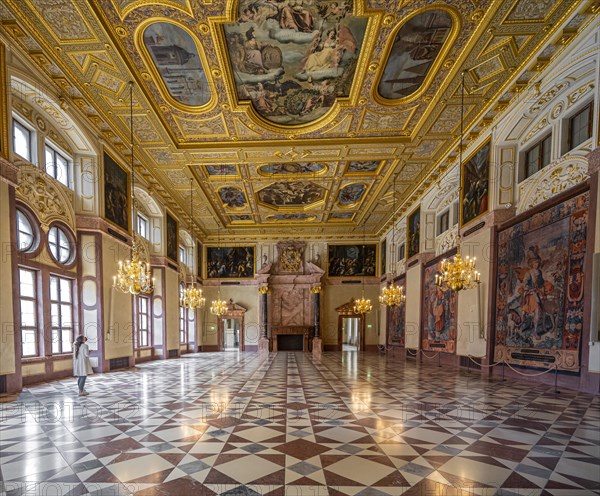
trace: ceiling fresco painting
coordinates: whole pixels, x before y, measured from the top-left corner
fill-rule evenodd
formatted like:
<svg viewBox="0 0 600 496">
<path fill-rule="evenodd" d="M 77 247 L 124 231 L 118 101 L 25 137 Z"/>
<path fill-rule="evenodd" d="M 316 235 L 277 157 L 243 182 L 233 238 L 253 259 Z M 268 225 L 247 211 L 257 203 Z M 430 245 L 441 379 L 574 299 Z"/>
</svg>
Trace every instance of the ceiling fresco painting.
<svg viewBox="0 0 600 496">
<path fill-rule="evenodd" d="M 253 220 L 252 216 L 247 214 L 239 214 L 237 215 L 230 215 L 229 217 L 232 223 L 233 222 L 249 222 Z"/>
<path fill-rule="evenodd" d="M 143 41 L 161 78 L 171 97 L 180 103 L 190 106 L 201 106 L 209 102 L 211 93 L 196 44 L 188 33 L 180 27 L 166 22 L 158 22 L 150 24 L 143 32 Z"/>
<path fill-rule="evenodd" d="M 414 93 L 420 88 L 448 38 L 452 27 L 452 20 L 450 14 L 444 10 L 429 10 L 414 16 L 401 26 L 393 42 L 378 88 L 379 95 L 384 98 L 392 100 L 406 97 Z"/>
<path fill-rule="evenodd" d="M 210 165 L 205 168 L 207 174 L 211 176 L 233 176 L 238 175 L 238 171 L 237 166 L 233 165 L 229 165 L 225 164 L 226 165 L 210 166 Z"/>
<path fill-rule="evenodd" d="M 597 0 L 414 0 L 239 0 L 232 2 L 173 0 L 96 0 L 90 3 L 79 0 L 0 0 L 0 40 L 21 64 L 41 73 L 49 88 L 44 94 L 18 70 L 6 75 L 14 109 L 51 114 L 59 124 L 75 108 L 87 126 L 121 163 L 129 163 L 130 144 L 129 81 L 134 81 L 134 105 L 136 183 L 184 224 L 191 218 L 200 239 L 210 244 L 227 236 L 245 244 L 294 236 L 344 243 L 382 237 L 394 219 L 416 210 L 419 196 L 458 162 L 457 144 L 461 118 L 461 73 L 470 91 L 464 109 L 464 128 L 469 146 L 497 125 L 504 109 L 536 86 L 545 67 L 562 56 L 575 35 L 600 19 Z M 395 176 L 397 210 L 392 212 L 390 201 Z M 197 208 L 190 212 L 190 176 Z M 473 156 L 476 150 L 468 149 L 465 156 Z"/>
<path fill-rule="evenodd" d="M 312 182 L 293 181 L 295 182 L 276 182 L 258 192 L 258 199 L 264 204 L 275 207 L 308 207 L 321 202 L 325 198 L 326 192 L 325 188 Z"/>
<path fill-rule="evenodd" d="M 375 173 L 378 169 L 381 164 L 381 161 L 353 161 L 348 164 L 346 171 L 347 174 L 358 173 Z"/>
<path fill-rule="evenodd" d="M 338 197 L 338 204 L 343 207 L 349 207 L 358 204 L 361 200 L 367 189 L 367 186 L 363 183 L 354 183 L 343 187 L 340 191 Z"/>
<path fill-rule="evenodd" d="M 282 213 L 278 214 L 267 216 L 267 221 L 312 221 L 316 219 L 317 216 L 304 213 Z"/>
<path fill-rule="evenodd" d="M 227 186 L 219 189 L 219 195 L 224 205 L 229 208 L 244 208 L 247 204 L 247 200 L 245 195 L 243 191 L 238 188 L 234 187 Z"/>
<path fill-rule="evenodd" d="M 326 170 L 326 166 L 319 163 L 278 163 L 276 164 L 271 164 L 260 166 L 258 172 L 262 175 L 293 175 L 314 174 L 318 174 Z"/>
<path fill-rule="evenodd" d="M 333 212 L 330 216 L 331 219 L 346 220 L 350 220 L 355 216 L 354 212 Z"/>
<path fill-rule="evenodd" d="M 313 122 L 325 114 L 339 98 L 348 97 L 365 33 L 368 19 L 352 16 L 353 5 L 351 0 L 341 2 L 292 0 L 271 2 L 252 0 L 240 0 L 238 10 L 238 21 L 224 26 L 231 68 L 239 100 L 250 100 L 254 108 L 266 120 L 283 125 L 295 125 Z"/>
</svg>

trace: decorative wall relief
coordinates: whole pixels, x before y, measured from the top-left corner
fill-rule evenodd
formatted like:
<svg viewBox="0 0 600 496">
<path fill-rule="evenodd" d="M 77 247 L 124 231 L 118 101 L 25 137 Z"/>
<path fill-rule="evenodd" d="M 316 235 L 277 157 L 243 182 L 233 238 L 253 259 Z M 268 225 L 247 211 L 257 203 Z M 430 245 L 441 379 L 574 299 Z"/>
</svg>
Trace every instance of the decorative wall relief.
<svg viewBox="0 0 600 496">
<path fill-rule="evenodd" d="M 435 275 L 440 272 L 442 257 L 438 257 L 425 266 L 423 271 L 422 296 L 422 349 L 426 351 L 436 351 L 450 353 L 454 353 L 456 348 L 457 326 L 457 312 L 458 306 L 457 293 L 449 289 L 444 290 L 435 285 Z M 454 251 L 446 254 L 443 258 L 448 258 L 454 255 Z"/>
<path fill-rule="evenodd" d="M 537 173 L 530 177 L 520 183 L 518 188 L 519 194 L 519 199 L 517 207 L 517 214 L 526 211 L 567 189 L 587 180 L 588 176 L 588 163 L 586 158 L 576 155 L 566 155 L 547 166 Z"/>
<path fill-rule="evenodd" d="M 556 367 L 560 370 L 579 371 L 579 359 L 583 327 L 586 238 L 590 192 L 586 191 L 547 208 L 498 232 L 498 273 L 496 283 L 495 342 L 495 360 L 526 366 L 539 367 Z"/>
<path fill-rule="evenodd" d="M 23 164 L 19 167 L 20 177 L 19 185 L 16 191 L 16 197 L 28 205 L 36 214 L 40 222 L 42 229 L 47 232 L 51 223 L 55 221 L 60 221 L 65 223 L 71 228 L 72 232 L 76 232 L 76 226 L 75 215 L 73 207 L 73 193 L 60 186 L 49 176 L 44 173 L 38 168 L 32 165 L 27 164 Z"/>
<path fill-rule="evenodd" d="M 304 253 L 305 253 L 306 243 L 302 242 L 285 241 L 277 243 L 278 261 L 278 268 L 281 273 L 298 273 L 303 271 Z"/>
</svg>

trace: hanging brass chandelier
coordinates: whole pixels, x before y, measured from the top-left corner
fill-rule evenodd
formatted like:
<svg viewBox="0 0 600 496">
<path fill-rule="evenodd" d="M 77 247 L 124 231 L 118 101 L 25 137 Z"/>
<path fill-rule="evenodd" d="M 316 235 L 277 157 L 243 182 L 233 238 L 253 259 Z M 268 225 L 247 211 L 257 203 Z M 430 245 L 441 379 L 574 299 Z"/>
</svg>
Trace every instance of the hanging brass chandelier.
<svg viewBox="0 0 600 496">
<path fill-rule="evenodd" d="M 440 272 L 435 275 L 435 284 L 440 287 L 445 289 L 447 288 L 453 291 L 459 291 L 463 289 L 470 289 L 476 286 L 480 281 L 480 274 L 476 269 L 476 257 L 471 258 L 467 256 L 463 258 L 458 250 L 456 255 L 450 260 L 442 260 Z"/>
<path fill-rule="evenodd" d="M 227 303 L 223 300 L 221 300 L 221 281 L 219 278 L 219 284 L 218 295 L 217 299 L 212 301 L 210 308 L 210 313 L 219 317 L 225 313 L 227 309 Z M 217 220 L 217 246 L 220 252 L 220 225 Z"/>
<path fill-rule="evenodd" d="M 476 257 L 462 257 L 460 251 L 460 224 L 458 228 L 457 253 L 451 260 L 442 259 L 440 272 L 435 275 L 435 285 L 443 289 L 449 289 L 457 292 L 464 289 L 471 289 L 480 283 L 480 274 L 476 269 Z M 461 202 L 463 157 L 464 113 L 465 73 L 462 73 L 461 94 L 461 112 L 460 131 L 459 154 L 459 202 Z"/>
<path fill-rule="evenodd" d="M 201 288 L 196 287 L 194 278 L 190 285 L 185 288 L 184 289 L 180 298 L 180 306 L 191 310 L 204 307 L 205 303 L 205 299 Z M 193 223 L 193 178 L 190 178 L 190 215 Z"/>
<path fill-rule="evenodd" d="M 393 192 L 393 212 L 392 217 L 393 221 L 392 230 L 392 248 L 391 252 L 392 254 L 391 258 L 392 268 L 392 280 L 390 285 L 383 288 L 379 297 L 379 302 L 384 305 L 391 307 L 395 307 L 405 302 L 404 287 L 394 284 L 396 265 L 395 260 L 396 252 L 395 243 L 396 239 L 395 234 L 395 221 L 394 217 L 396 210 L 396 176 L 394 177 Z"/>
<path fill-rule="evenodd" d="M 124 262 L 119 260 L 118 274 L 113 277 L 113 287 L 120 291 L 134 295 L 143 294 L 148 294 L 153 292 L 155 279 L 151 277 L 151 272 L 149 263 L 142 261 L 141 252 L 140 247 L 135 228 L 133 229 L 131 259 Z M 131 186 L 133 211 L 133 219 L 135 219 L 136 206 L 135 193 L 134 145 L 133 122 L 133 82 L 130 80 L 130 127 L 131 149 L 131 164 L 132 184 Z"/>
<path fill-rule="evenodd" d="M 365 224 L 363 224 L 363 248 L 362 279 L 362 291 L 361 298 L 355 300 L 354 306 L 353 308 L 355 313 L 362 314 L 369 313 L 372 309 L 372 305 L 370 299 L 366 299 L 364 295 L 364 281 L 365 267 L 366 255 L 365 232 Z"/>
<path fill-rule="evenodd" d="M 221 316 L 226 312 L 227 308 L 227 303 L 223 300 L 221 300 L 220 295 L 220 288 L 219 291 L 217 300 L 214 300 L 211 302 L 210 313 L 220 317 Z"/>
</svg>

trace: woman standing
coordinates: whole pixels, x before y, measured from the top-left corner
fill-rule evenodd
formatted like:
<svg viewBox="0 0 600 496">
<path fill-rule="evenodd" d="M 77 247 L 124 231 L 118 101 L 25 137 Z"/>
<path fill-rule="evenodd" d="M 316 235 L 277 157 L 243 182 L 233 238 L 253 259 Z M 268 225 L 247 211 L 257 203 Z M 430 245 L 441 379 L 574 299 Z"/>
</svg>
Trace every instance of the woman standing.
<svg viewBox="0 0 600 496">
<path fill-rule="evenodd" d="M 89 394 L 84 388 L 87 376 L 93 374 L 92 367 L 89 358 L 89 347 L 86 342 L 88 338 L 80 334 L 74 343 L 73 362 L 73 374 L 78 377 L 79 396 L 85 396 Z"/>
</svg>

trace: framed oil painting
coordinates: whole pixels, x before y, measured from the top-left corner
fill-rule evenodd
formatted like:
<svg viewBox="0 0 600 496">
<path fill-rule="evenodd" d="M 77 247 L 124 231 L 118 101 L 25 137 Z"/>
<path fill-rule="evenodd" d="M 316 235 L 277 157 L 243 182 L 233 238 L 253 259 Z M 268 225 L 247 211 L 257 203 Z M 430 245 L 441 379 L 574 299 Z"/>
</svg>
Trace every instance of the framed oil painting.
<svg viewBox="0 0 600 496">
<path fill-rule="evenodd" d="M 104 165 L 104 215 L 107 220 L 124 230 L 129 231 L 130 194 L 129 177 L 129 173 L 125 170 L 109 155 L 105 152 L 103 155 Z"/>
<path fill-rule="evenodd" d="M 384 239 L 381 244 L 380 250 L 381 264 L 381 269 L 380 273 L 383 275 L 387 272 L 386 267 L 387 243 L 387 239 Z"/>
<path fill-rule="evenodd" d="M 386 317 L 387 325 L 386 329 L 387 333 L 387 342 L 388 346 L 405 346 L 405 331 L 406 325 L 405 321 L 406 317 L 406 304 L 405 303 L 391 307 L 387 307 L 387 313 Z M 394 283 L 398 286 L 406 287 L 406 280 L 405 276 L 397 277 Z"/>
<path fill-rule="evenodd" d="M 455 250 L 436 258 L 424 266 L 423 272 L 422 309 L 422 332 L 421 341 L 423 350 L 448 353 L 454 353 L 456 349 L 457 327 L 457 315 L 458 305 L 457 292 L 447 289 L 442 289 L 435 284 L 435 275 L 440 272 L 442 259 L 455 255 Z"/>
<path fill-rule="evenodd" d="M 197 242 L 197 276 L 201 278 L 202 262 L 202 244 L 199 242 Z"/>
<path fill-rule="evenodd" d="M 376 276 L 376 260 L 377 244 L 366 244 L 364 245 L 328 245 L 328 276 L 333 277 L 356 276 Z"/>
<path fill-rule="evenodd" d="M 253 278 L 255 273 L 255 246 L 244 246 L 242 247 L 207 247 L 206 259 L 207 263 L 207 278 L 211 279 L 240 278 Z"/>
<path fill-rule="evenodd" d="M 174 218 L 167 212 L 166 217 L 166 254 L 168 258 L 175 262 L 179 261 L 178 260 L 178 227 L 176 219 Z"/>
<path fill-rule="evenodd" d="M 521 217 L 497 233 L 497 267 L 495 303 L 495 361 L 505 361 L 516 365 L 540 368 L 557 368 L 564 371 L 579 372 L 581 343 L 584 323 L 584 272 L 589 202 L 589 191 L 584 191 L 525 218 Z"/>
<path fill-rule="evenodd" d="M 461 225 L 466 224 L 488 211 L 489 181 L 490 153 L 492 142 L 488 141 L 473 155 L 463 163 L 462 177 L 461 220 Z"/>
<path fill-rule="evenodd" d="M 410 258 L 415 255 L 419 253 L 420 249 L 420 208 L 417 208 L 414 212 L 409 215 L 407 223 L 407 258 Z"/>
</svg>

